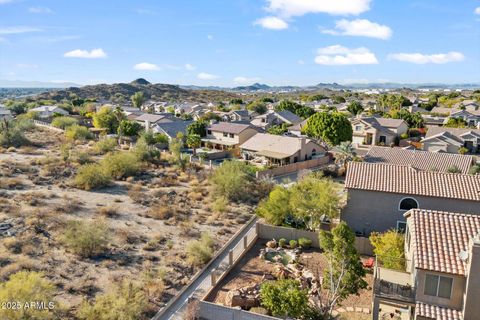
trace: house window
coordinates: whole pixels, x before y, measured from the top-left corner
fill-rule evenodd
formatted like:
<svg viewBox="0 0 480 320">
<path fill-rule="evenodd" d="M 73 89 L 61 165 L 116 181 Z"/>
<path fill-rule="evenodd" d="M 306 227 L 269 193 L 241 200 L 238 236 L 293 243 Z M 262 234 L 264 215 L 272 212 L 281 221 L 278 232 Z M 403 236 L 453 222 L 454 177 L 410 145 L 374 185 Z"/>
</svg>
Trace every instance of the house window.
<svg viewBox="0 0 480 320">
<path fill-rule="evenodd" d="M 316 154 L 316 149 L 313 149 L 312 152 L 312 156 L 315 156 Z"/>
<path fill-rule="evenodd" d="M 402 210 L 407 211 L 411 209 L 414 209 L 419 207 L 417 200 L 416 200 L 413 198 L 404 198 L 400 201 L 399 206 L 399 210 Z"/>
<path fill-rule="evenodd" d="M 223 133 L 223 137 L 228 137 L 228 133 Z"/>
<path fill-rule="evenodd" d="M 229 134 L 230 139 L 231 138 L 234 138 L 234 134 Z"/>
<path fill-rule="evenodd" d="M 406 229 L 406 222 L 402 221 L 397 221 L 397 226 L 396 228 L 397 232 L 401 233 L 405 233 Z"/>
<path fill-rule="evenodd" d="M 211 130 L 207 130 L 207 134 L 210 135 L 212 134 L 212 131 Z"/>
<path fill-rule="evenodd" d="M 362 126 L 361 125 L 357 125 L 356 127 L 355 125 L 355 131 L 361 131 L 362 130 Z"/>
<path fill-rule="evenodd" d="M 379 139 L 379 143 L 384 144 L 386 143 L 386 136 L 380 136 Z"/>
<path fill-rule="evenodd" d="M 424 294 L 426 295 L 435 296 L 443 298 L 450 299 L 451 295 L 452 288 L 453 282 L 453 278 L 447 277 L 431 274 L 426 274 L 425 283 Z"/>
</svg>

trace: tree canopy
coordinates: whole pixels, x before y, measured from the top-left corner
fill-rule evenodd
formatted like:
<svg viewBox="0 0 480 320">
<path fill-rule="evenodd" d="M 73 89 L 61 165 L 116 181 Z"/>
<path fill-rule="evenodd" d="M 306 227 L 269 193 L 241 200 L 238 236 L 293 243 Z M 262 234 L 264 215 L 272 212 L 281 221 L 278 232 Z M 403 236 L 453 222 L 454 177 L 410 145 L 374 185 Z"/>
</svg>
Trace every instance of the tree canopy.
<svg viewBox="0 0 480 320">
<path fill-rule="evenodd" d="M 285 280 L 269 281 L 265 282 L 261 285 L 260 292 L 261 305 L 263 306 L 271 312 L 273 316 L 285 318 L 287 317 L 294 318 L 301 318 L 309 308 L 308 301 L 308 294 L 307 290 L 301 288 L 300 284 L 298 281 L 290 279 L 283 279 Z"/>
<path fill-rule="evenodd" d="M 187 135 L 199 135 L 200 137 L 204 137 L 206 134 L 207 121 L 200 120 L 192 123 L 187 127 Z"/>
<path fill-rule="evenodd" d="M 315 110 L 307 106 L 304 106 L 300 104 L 293 102 L 289 100 L 282 100 L 278 106 L 277 106 L 276 110 L 281 111 L 286 110 L 290 111 L 300 117 L 305 119 L 309 117 L 315 113 Z"/>
<path fill-rule="evenodd" d="M 135 121 L 125 120 L 121 120 L 117 132 L 121 135 L 129 136 L 130 137 L 137 136 L 142 129 L 142 127 L 139 123 Z"/>
<path fill-rule="evenodd" d="M 404 235 L 399 233 L 395 230 L 391 230 L 383 233 L 379 233 L 375 232 L 370 235 L 369 239 L 374 248 L 373 251 L 379 261 L 387 268 L 399 270 L 403 270 L 405 268 L 404 241 Z"/>
<path fill-rule="evenodd" d="M 144 93 L 140 91 L 137 92 L 131 96 L 131 100 L 134 107 L 140 109 L 144 102 Z"/>
<path fill-rule="evenodd" d="M 361 113 L 364 109 L 361 103 L 355 100 L 353 101 L 351 101 L 347 107 L 347 110 L 353 115 L 357 115 Z"/>
<path fill-rule="evenodd" d="M 119 123 L 119 121 L 113 110 L 108 106 L 102 106 L 99 111 L 93 115 L 93 124 L 95 128 L 103 128 L 107 129 L 110 133 L 116 133 L 118 129 Z"/>
<path fill-rule="evenodd" d="M 342 113 L 336 111 L 332 112 L 323 111 L 325 112 L 318 112 L 309 118 L 303 131 L 310 137 L 323 140 L 331 145 L 337 145 L 344 141 L 352 141 L 352 136 L 353 132 L 351 124 L 347 117 Z"/>
</svg>

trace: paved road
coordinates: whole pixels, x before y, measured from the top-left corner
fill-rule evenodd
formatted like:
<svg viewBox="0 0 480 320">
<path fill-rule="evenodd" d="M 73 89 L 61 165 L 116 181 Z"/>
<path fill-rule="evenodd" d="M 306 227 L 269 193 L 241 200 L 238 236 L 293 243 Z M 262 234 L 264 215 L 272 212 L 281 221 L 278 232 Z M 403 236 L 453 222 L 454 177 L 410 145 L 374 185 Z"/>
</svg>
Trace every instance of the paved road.
<svg viewBox="0 0 480 320">
<path fill-rule="evenodd" d="M 217 256 L 206 266 L 202 273 L 196 276 L 190 284 L 186 287 L 168 304 L 151 319 L 154 320 L 183 320 L 183 314 L 185 311 L 186 303 L 189 297 L 196 297 L 201 298 L 206 293 L 204 288 L 201 287 L 209 288 L 211 272 L 215 269 L 220 270 L 225 270 L 229 265 L 221 265 L 222 261 L 228 256 L 230 250 L 232 250 L 243 238 L 257 221 L 256 216 L 224 245 Z"/>
</svg>

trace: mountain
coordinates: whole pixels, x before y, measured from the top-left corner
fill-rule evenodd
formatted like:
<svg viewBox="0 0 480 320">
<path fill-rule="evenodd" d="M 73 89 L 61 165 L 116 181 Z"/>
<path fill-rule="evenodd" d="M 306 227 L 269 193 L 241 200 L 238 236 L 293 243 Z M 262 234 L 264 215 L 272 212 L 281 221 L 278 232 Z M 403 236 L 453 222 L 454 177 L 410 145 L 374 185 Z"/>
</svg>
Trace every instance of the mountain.
<svg viewBox="0 0 480 320">
<path fill-rule="evenodd" d="M 243 86 L 235 87 L 230 90 L 234 91 L 267 91 L 272 88 L 271 87 L 265 84 L 255 83 L 254 84 L 247 86 Z"/>
<path fill-rule="evenodd" d="M 31 81 L 9 80 L 1 80 L 0 78 L 0 88 L 60 88 L 75 87 L 79 87 L 80 85 L 70 82 L 53 82 Z"/>
</svg>

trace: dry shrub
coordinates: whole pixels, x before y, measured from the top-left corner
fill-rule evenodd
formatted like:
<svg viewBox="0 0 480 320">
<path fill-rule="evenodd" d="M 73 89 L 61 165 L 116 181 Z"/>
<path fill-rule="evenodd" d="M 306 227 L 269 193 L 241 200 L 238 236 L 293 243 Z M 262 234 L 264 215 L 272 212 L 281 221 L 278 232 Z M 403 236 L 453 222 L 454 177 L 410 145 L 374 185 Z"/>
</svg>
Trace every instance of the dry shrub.
<svg viewBox="0 0 480 320">
<path fill-rule="evenodd" d="M 217 197 L 213 202 L 211 206 L 211 209 L 218 213 L 225 213 L 228 209 L 229 202 L 228 201 L 225 197 Z"/>
<path fill-rule="evenodd" d="M 209 261 L 212 257 L 214 252 L 213 248 L 214 246 L 214 241 L 211 236 L 207 233 L 202 233 L 200 240 L 194 240 L 189 242 L 186 249 L 187 255 L 187 262 L 194 266 L 199 266 L 203 265 Z"/>
<path fill-rule="evenodd" d="M 155 239 L 150 239 L 143 247 L 143 249 L 147 251 L 156 251 L 160 249 L 160 245 L 159 241 Z"/>
<path fill-rule="evenodd" d="M 8 279 L 11 275 L 20 271 L 39 271 L 43 269 L 43 265 L 37 260 L 31 259 L 32 258 L 21 257 L 16 261 L 12 263 L 7 265 L 0 269 L 0 279 L 4 281 Z"/>
<path fill-rule="evenodd" d="M 190 192 L 189 194 L 189 198 L 192 200 L 196 201 L 200 201 L 203 200 L 204 196 L 202 193 L 198 192 Z"/>
<path fill-rule="evenodd" d="M 74 198 L 70 198 L 67 196 L 63 196 L 63 200 L 59 203 L 54 205 L 54 211 L 58 213 L 64 213 L 69 214 L 82 210 L 82 207 L 83 203 L 79 200 Z"/>
<path fill-rule="evenodd" d="M 135 234 L 135 233 L 126 228 L 124 228 L 116 231 L 116 233 L 122 244 L 138 244 L 144 242 L 146 240 L 144 236 Z"/>
<path fill-rule="evenodd" d="M 170 218 L 174 216 L 175 212 L 175 211 L 172 207 L 168 206 L 163 206 L 157 205 L 153 207 L 148 211 L 147 216 L 154 219 L 165 220 Z"/>
<path fill-rule="evenodd" d="M 14 254 L 18 254 L 22 252 L 22 250 L 23 242 L 21 241 L 16 237 L 15 237 L 4 238 L 3 243 L 4 247 L 10 252 Z"/>
<path fill-rule="evenodd" d="M 0 180 L 0 189 L 23 189 L 23 188 L 25 185 L 24 181 L 22 179 L 18 178 L 3 178 L 1 179 Z"/>
<path fill-rule="evenodd" d="M 97 213 L 99 215 L 106 217 L 114 217 L 119 215 L 118 207 L 116 206 L 109 206 L 105 207 L 102 207 L 98 208 Z"/>
</svg>

